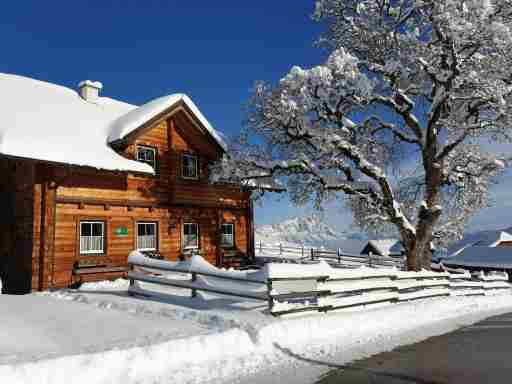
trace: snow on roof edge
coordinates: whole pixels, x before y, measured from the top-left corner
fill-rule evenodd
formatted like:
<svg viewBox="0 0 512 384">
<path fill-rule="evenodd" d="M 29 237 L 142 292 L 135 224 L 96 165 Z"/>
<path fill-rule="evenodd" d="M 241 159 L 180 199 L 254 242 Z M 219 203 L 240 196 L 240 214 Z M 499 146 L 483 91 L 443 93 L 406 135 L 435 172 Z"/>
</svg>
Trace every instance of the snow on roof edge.
<svg viewBox="0 0 512 384">
<path fill-rule="evenodd" d="M 154 175 L 155 173 L 154 169 L 149 165 L 144 163 L 138 162 L 134 160 L 126 159 L 130 163 L 130 169 L 124 164 L 122 168 L 117 166 L 107 167 L 98 165 L 84 164 L 74 161 L 69 161 L 67 162 L 55 160 L 50 160 L 38 157 L 30 157 L 11 154 L 5 151 L 0 151 L 0 157 L 5 157 L 14 159 L 38 162 L 43 163 L 71 166 L 88 168 L 92 168 L 98 170 L 108 171 L 115 172 L 126 172 L 145 173 Z"/>
</svg>

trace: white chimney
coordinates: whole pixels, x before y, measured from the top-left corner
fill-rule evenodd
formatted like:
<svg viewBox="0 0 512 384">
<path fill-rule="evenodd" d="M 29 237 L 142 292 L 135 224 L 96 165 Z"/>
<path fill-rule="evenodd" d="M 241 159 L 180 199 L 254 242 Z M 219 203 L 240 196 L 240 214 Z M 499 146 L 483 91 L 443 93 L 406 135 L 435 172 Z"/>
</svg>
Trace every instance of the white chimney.
<svg viewBox="0 0 512 384">
<path fill-rule="evenodd" d="M 78 84 L 80 96 L 86 101 L 94 103 L 98 101 L 100 91 L 103 87 L 102 82 L 96 81 L 84 80 L 86 81 L 82 81 Z"/>
</svg>

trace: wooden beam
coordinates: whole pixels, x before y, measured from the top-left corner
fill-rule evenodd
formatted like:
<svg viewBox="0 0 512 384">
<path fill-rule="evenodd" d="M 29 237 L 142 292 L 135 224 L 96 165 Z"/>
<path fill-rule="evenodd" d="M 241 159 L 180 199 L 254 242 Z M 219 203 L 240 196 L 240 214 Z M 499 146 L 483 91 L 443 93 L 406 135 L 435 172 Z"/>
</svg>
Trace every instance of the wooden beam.
<svg viewBox="0 0 512 384">
<path fill-rule="evenodd" d="M 145 208 L 173 208 L 198 209 L 218 208 L 235 212 L 239 212 L 247 208 L 229 206 L 217 205 L 191 204 L 183 204 L 181 203 L 173 204 L 161 202 L 152 202 L 136 200 L 108 199 L 99 199 L 84 197 L 66 197 L 62 196 L 57 198 L 56 202 L 59 204 L 77 204 L 81 206 L 80 209 L 84 209 L 84 205 L 93 205 L 106 206 L 104 205 L 115 206 Z"/>
</svg>

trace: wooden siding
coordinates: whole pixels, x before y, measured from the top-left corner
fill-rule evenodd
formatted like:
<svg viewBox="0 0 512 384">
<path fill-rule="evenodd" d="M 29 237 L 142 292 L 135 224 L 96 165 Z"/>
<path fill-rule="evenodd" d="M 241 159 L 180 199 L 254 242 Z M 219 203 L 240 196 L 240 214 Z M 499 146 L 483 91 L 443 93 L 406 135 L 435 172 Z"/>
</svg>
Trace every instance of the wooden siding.
<svg viewBox="0 0 512 384">
<path fill-rule="evenodd" d="M 218 248 L 217 244 L 219 236 L 218 227 L 218 217 L 222 218 L 223 222 L 235 222 L 235 240 L 236 248 L 243 253 L 247 253 L 246 211 L 223 211 L 212 208 L 199 209 L 195 208 L 159 208 L 150 210 L 149 208 L 136 208 L 129 210 L 125 207 L 111 207 L 106 210 L 103 206 L 93 205 L 63 204 L 58 203 L 57 208 L 55 235 L 55 286 L 67 286 L 77 281 L 73 279 L 72 271 L 74 266 L 81 261 L 95 262 L 99 265 L 114 266 L 127 266 L 127 255 L 136 247 L 136 222 L 154 222 L 158 224 L 158 249 L 165 259 L 175 261 L 181 256 L 182 226 L 184 222 L 194 222 L 199 224 L 200 243 L 200 254 L 213 264 L 217 264 L 218 252 L 222 254 L 223 250 Z M 101 255 L 81 255 L 79 248 L 79 229 L 80 221 L 101 221 L 105 223 L 105 253 Z M 116 236 L 116 230 L 121 227 L 129 229 L 127 236 Z"/>
<path fill-rule="evenodd" d="M 99 267 L 126 267 L 128 254 L 136 247 L 136 223 L 141 221 L 158 223 L 158 251 L 168 260 L 177 260 L 182 254 L 182 229 L 184 221 L 199 223 L 200 254 L 213 264 L 221 264 L 225 250 L 220 247 L 220 223 L 229 222 L 235 224 L 235 246 L 230 251 L 253 255 L 252 232 L 252 209 L 249 192 L 228 186 L 209 184 L 208 166 L 222 154 L 220 148 L 189 119 L 184 110 L 153 124 L 118 151 L 128 158 L 135 159 L 137 145 L 149 146 L 157 150 L 156 175 L 141 175 L 102 171 L 86 168 L 17 161 L 12 174 L 1 181 L 0 188 L 5 205 L 11 199 L 15 208 L 11 219 L 2 224 L 9 234 L 0 239 L 0 266 L 8 270 L 10 278 L 15 277 L 7 284 L 19 291 L 42 290 L 52 287 L 64 287 L 80 282 L 122 276 L 123 272 L 73 275 L 73 269 L 79 267 L 82 272 L 84 263 L 95 264 Z M 80 255 L 80 221 L 103 221 L 105 228 L 105 249 L 102 255 Z M 181 160 L 183 152 L 198 155 L 200 172 L 198 180 L 186 180 L 181 177 Z M 14 162 L 0 161 L 0 171 L 9 169 Z M 127 228 L 127 234 L 119 235 L 118 228 Z"/>
</svg>

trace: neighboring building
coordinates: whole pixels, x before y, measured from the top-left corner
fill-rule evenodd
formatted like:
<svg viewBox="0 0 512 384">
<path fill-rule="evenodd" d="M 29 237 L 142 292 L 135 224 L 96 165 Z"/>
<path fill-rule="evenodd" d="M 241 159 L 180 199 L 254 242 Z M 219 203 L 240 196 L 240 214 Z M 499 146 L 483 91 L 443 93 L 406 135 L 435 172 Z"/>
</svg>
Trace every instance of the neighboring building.
<svg viewBox="0 0 512 384">
<path fill-rule="evenodd" d="M 503 270 L 508 271 L 512 270 L 512 249 L 508 246 L 498 246 L 494 247 L 484 246 L 471 246 L 464 249 L 454 257 L 447 258 L 442 260 L 444 266 L 452 268 L 461 268 L 473 271 L 486 270 L 484 271 L 499 270 Z"/>
<path fill-rule="evenodd" d="M 225 153 L 226 147 L 222 139 L 187 96 L 179 94 L 159 98 L 139 107 L 99 96 L 102 84 L 89 81 L 80 83 L 78 93 L 68 88 L 13 75 L 0 74 L 0 266 L 0 274 L 7 292 L 26 292 L 70 285 L 77 282 L 117 277 L 125 272 L 128 254 L 135 249 L 160 253 L 166 260 L 176 260 L 183 254 L 198 252 L 213 264 L 222 265 L 227 257 L 236 254 L 254 256 L 253 213 L 249 190 L 235 185 L 209 183 L 209 165 Z"/>
<path fill-rule="evenodd" d="M 441 258 L 441 262 L 445 266 L 453 268 L 462 268 L 470 270 L 512 270 L 512 235 L 509 228 L 502 230 L 492 230 L 482 231 L 464 236 L 463 239 L 455 243 L 448 248 L 446 257 Z"/>
<path fill-rule="evenodd" d="M 370 254 L 382 256 L 386 256 L 395 257 L 403 255 L 403 248 L 399 239 L 380 239 L 378 240 L 369 240 L 360 253 L 363 254 Z"/>
<path fill-rule="evenodd" d="M 475 246 L 484 247 L 499 247 L 512 246 L 512 234 L 506 229 L 504 230 L 490 230 L 482 231 L 467 235 L 462 239 L 451 245 L 447 250 L 447 257 L 453 257 L 457 255 L 467 248 Z"/>
</svg>

